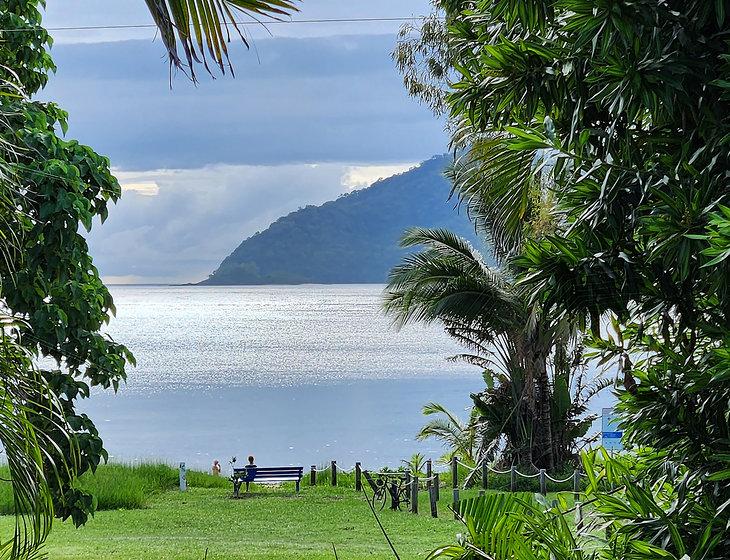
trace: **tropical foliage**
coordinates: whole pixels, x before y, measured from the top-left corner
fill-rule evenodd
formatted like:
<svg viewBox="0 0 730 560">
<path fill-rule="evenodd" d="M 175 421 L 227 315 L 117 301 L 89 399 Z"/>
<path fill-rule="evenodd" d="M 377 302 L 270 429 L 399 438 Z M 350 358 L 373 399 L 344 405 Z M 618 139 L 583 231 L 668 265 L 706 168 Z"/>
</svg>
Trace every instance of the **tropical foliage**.
<svg viewBox="0 0 730 560">
<path fill-rule="evenodd" d="M 444 12 L 449 55 L 454 73 L 447 98 L 459 161 L 467 172 L 456 178 L 454 188 L 478 221 L 497 226 L 493 241 L 518 272 L 517 281 L 549 314 L 575 321 L 590 331 L 592 345 L 605 361 L 616 364 L 625 390 L 619 395 L 626 441 L 643 451 L 629 468 L 607 460 L 606 476 L 619 485 L 616 495 L 596 495 L 597 509 L 611 536 L 602 556 L 621 558 L 727 558 L 730 519 L 730 324 L 728 218 L 730 156 L 727 147 L 729 135 L 728 1 L 600 2 L 585 0 L 515 2 L 511 0 L 437 1 Z M 475 192 L 486 205 L 471 205 Z M 615 335 L 604 327 L 613 323 Z"/>
<path fill-rule="evenodd" d="M 53 487 L 58 485 L 60 479 L 75 471 L 77 457 L 76 453 L 66 455 L 58 460 L 49 460 L 48 453 L 55 447 L 54 436 L 63 435 L 70 441 L 72 432 L 63 415 L 61 404 L 43 377 L 33 367 L 32 356 L 20 342 L 20 321 L 3 313 L 0 317 L 0 399 L 3 404 L 0 408 L 0 439 L 12 489 L 13 511 L 18 513 L 12 538 L 4 538 L 0 544 L 0 558 L 25 558 L 40 546 L 50 530 L 50 520 L 53 516 Z M 41 427 L 37 420 L 40 416 L 43 420 Z"/>
<path fill-rule="evenodd" d="M 586 416 L 587 403 L 595 393 L 605 387 L 603 381 L 586 384 L 581 344 L 571 323 L 557 319 L 529 301 L 528 293 L 516 286 L 506 272 L 488 267 L 480 255 L 469 243 L 447 231 L 415 228 L 408 231 L 403 239 L 404 247 L 423 247 L 422 251 L 407 255 L 401 264 L 393 269 L 385 294 L 385 307 L 401 325 L 410 321 L 441 322 L 448 333 L 471 352 L 453 357 L 483 368 L 487 388 L 482 393 L 471 395 L 475 405 L 472 422 L 465 427 L 444 408 L 426 407 L 425 413 L 440 412 L 447 419 L 431 421 L 420 436 L 436 436 L 452 445 L 452 451 L 470 462 L 490 461 L 499 453 L 506 463 L 553 469 L 575 460 L 578 440 L 585 436 L 595 417 Z"/>
<path fill-rule="evenodd" d="M 35 1 L 7 3 L 0 12 L 0 29 L 6 30 L 0 43 L 0 79 L 5 86 L 0 93 L 0 170 L 0 210 L 3 226 L 0 242 L 0 307 L 2 311 L 2 380 L 3 411 L 0 415 L 0 437 L 9 464 L 18 519 L 13 539 L 3 539 L 3 552 L 16 559 L 33 555 L 48 533 L 53 514 L 82 524 L 94 510 L 93 497 L 75 486 L 75 477 L 94 468 L 107 456 L 92 420 L 76 411 L 76 400 L 89 396 L 90 386 L 117 388 L 125 377 L 125 365 L 134 360 L 126 348 L 98 332 L 114 311 L 112 300 L 94 267 L 79 227 L 90 229 L 94 218 L 105 219 L 108 202 L 117 200 L 121 188 L 109 172 L 109 161 L 77 142 L 60 139 L 57 131 L 66 129 L 66 114 L 54 104 L 32 101 L 29 97 L 45 85 L 49 72 L 55 69 L 45 47 L 51 40 L 40 26 L 41 16 Z M 33 364 L 39 357 L 45 358 L 39 371 Z"/>
<path fill-rule="evenodd" d="M 106 220 L 109 202 L 117 201 L 122 191 L 109 169 L 109 161 L 76 141 L 62 139 L 57 133 L 66 131 L 66 113 L 54 104 L 30 100 L 44 86 L 55 67 L 47 51 L 51 39 L 40 23 L 43 0 L 25 0 L 17 2 L 0 2 L 0 223 L 0 284 L 2 376 L 0 382 L 4 405 L 0 414 L 0 439 L 8 461 L 18 521 L 13 539 L 3 539 L 0 552 L 16 559 L 33 556 L 49 532 L 52 516 L 71 517 L 77 525 L 84 523 L 96 506 L 92 496 L 75 485 L 76 477 L 97 467 L 107 456 L 92 420 L 76 411 L 77 399 L 88 397 L 92 386 L 117 389 L 126 376 L 125 364 L 135 362 L 127 349 L 99 332 L 115 311 L 112 299 L 93 265 L 84 237 L 78 231 L 80 225 L 89 231 L 95 219 Z M 280 18 L 297 8 L 290 0 L 226 0 L 222 1 L 148 0 L 147 4 L 159 29 L 172 66 L 187 69 L 195 80 L 194 64 L 201 63 L 210 72 L 209 59 L 224 72 L 228 57 L 229 27 L 236 31 L 247 45 L 234 13 Z M 57 364 L 38 371 L 32 362 L 39 357 L 45 358 L 44 364 Z"/>
<path fill-rule="evenodd" d="M 168 53 L 170 66 L 189 72 L 191 79 L 195 80 L 195 64 L 202 64 L 208 73 L 213 73 L 208 61 L 225 74 L 227 68 L 233 75 L 233 67 L 230 60 L 227 44 L 231 41 L 232 31 L 247 47 L 249 43 L 243 31 L 243 23 L 238 20 L 236 16 L 246 15 L 253 22 L 260 22 L 259 18 L 280 18 L 297 10 L 297 0 L 145 0 L 148 8 L 159 30 L 162 41 Z"/>
<path fill-rule="evenodd" d="M 416 436 L 417 440 L 424 440 L 432 438 L 441 441 L 448 450 L 447 455 L 441 459 L 446 461 L 455 455 L 466 464 L 472 466 L 476 464 L 476 459 L 479 448 L 479 441 L 477 426 L 477 419 L 476 409 L 472 408 L 468 421 L 464 422 L 457 415 L 440 404 L 431 402 L 425 405 L 422 412 L 426 416 L 433 417 L 424 425 Z"/>
</svg>

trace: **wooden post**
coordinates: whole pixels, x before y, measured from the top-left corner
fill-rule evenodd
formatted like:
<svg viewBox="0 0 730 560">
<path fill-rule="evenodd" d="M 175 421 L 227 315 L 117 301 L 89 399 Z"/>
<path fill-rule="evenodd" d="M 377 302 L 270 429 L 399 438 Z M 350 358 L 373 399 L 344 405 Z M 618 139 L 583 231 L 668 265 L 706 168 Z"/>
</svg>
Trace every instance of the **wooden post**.
<svg viewBox="0 0 730 560">
<path fill-rule="evenodd" d="M 430 480 L 432 476 L 432 462 L 430 459 L 426 461 L 426 473 L 427 483 L 426 488 L 430 489 L 432 485 L 432 481 Z"/>
<path fill-rule="evenodd" d="M 488 488 L 488 465 L 486 459 L 484 459 L 482 463 L 482 490 L 483 490 L 485 494 Z"/>
<path fill-rule="evenodd" d="M 439 473 L 435 473 L 434 485 L 436 501 L 440 500 L 440 475 Z"/>
<path fill-rule="evenodd" d="M 576 514 L 575 519 L 576 529 L 579 533 L 582 530 L 583 526 L 582 503 L 578 502 L 576 505 Z"/>
<path fill-rule="evenodd" d="M 539 473 L 540 493 L 544 496 L 547 494 L 546 489 L 546 474 L 545 469 L 541 469 L 540 468 Z"/>
<path fill-rule="evenodd" d="M 335 460 L 331 461 L 331 483 L 332 487 L 337 486 L 337 465 Z"/>
<path fill-rule="evenodd" d="M 438 517 L 437 510 L 437 496 L 436 485 L 432 484 L 429 488 L 429 493 L 430 505 L 431 515 L 434 519 Z"/>
<path fill-rule="evenodd" d="M 454 512 L 454 516 L 458 519 L 458 515 L 457 515 L 459 499 L 458 476 L 458 460 L 456 456 L 453 456 L 451 460 L 452 488 L 452 504 Z"/>
<path fill-rule="evenodd" d="M 186 470 L 186 466 L 184 462 L 180 462 L 179 467 L 179 487 L 180 491 L 187 491 Z"/>
<path fill-rule="evenodd" d="M 574 500 L 576 501 L 580 500 L 580 469 L 576 468 L 573 474 L 573 482 Z"/>
<path fill-rule="evenodd" d="M 355 466 L 355 487 L 357 492 L 363 491 L 362 490 L 361 466 L 361 463 L 356 461 Z"/>
<path fill-rule="evenodd" d="M 516 466 L 512 464 L 510 471 L 510 491 L 515 493 L 516 489 Z"/>
<path fill-rule="evenodd" d="M 311 465 L 310 474 L 310 485 L 315 487 L 316 483 L 317 474 L 316 471 L 316 467 L 315 465 Z"/>
<path fill-rule="evenodd" d="M 417 515 L 418 511 L 418 476 L 413 476 L 411 483 L 411 512 Z"/>
</svg>

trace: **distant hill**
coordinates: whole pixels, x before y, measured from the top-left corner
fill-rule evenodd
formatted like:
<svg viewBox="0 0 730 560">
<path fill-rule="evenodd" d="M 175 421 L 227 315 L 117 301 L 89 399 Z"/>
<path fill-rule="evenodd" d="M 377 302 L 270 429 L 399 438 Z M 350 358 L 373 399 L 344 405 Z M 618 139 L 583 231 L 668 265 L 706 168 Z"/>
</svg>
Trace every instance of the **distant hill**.
<svg viewBox="0 0 730 560">
<path fill-rule="evenodd" d="M 448 228 L 476 243 L 473 227 L 464 214 L 456 211 L 453 201 L 447 201 L 450 186 L 442 174 L 449 157 L 437 156 L 406 172 L 378 181 L 371 186 L 345 195 L 319 206 L 308 206 L 279 219 L 267 229 L 243 241 L 202 285 L 223 285 L 327 283 L 384 283 L 390 270 L 406 252 L 397 245 L 405 229 L 414 226 Z"/>
</svg>

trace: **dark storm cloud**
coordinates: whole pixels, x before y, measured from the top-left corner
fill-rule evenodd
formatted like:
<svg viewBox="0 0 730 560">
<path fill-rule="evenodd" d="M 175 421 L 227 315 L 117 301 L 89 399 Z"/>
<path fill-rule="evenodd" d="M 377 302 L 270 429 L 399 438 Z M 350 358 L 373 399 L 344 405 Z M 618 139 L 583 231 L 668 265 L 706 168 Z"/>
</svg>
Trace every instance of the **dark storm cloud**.
<svg viewBox="0 0 730 560">
<path fill-rule="evenodd" d="M 195 87 L 178 74 L 170 91 L 167 66 L 160 54 L 160 45 L 147 41 L 59 45 L 51 51 L 60 69 L 42 96 L 57 101 L 70 112 L 70 135 L 111 157 L 113 165 L 128 169 L 193 168 L 214 163 L 272 165 L 305 162 L 398 162 L 419 160 L 444 151 L 446 142 L 441 123 L 406 95 L 389 55 L 395 39 L 392 35 L 303 38 L 282 38 L 257 41 L 250 52 L 238 44 L 231 49 L 237 77 L 213 80 L 201 75 L 201 84 Z"/>
</svg>

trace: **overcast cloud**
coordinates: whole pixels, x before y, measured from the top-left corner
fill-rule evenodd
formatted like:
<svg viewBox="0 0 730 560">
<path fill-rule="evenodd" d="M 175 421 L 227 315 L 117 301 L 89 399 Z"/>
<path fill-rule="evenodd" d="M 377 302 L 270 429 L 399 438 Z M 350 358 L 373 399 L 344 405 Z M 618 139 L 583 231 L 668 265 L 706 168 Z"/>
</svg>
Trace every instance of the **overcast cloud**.
<svg viewBox="0 0 730 560">
<path fill-rule="evenodd" d="M 148 39 L 128 40 L 114 29 L 96 33 L 58 32 L 52 53 L 59 69 L 42 96 L 58 103 L 70 112 L 69 135 L 109 156 L 126 192 L 106 223 L 89 236 L 95 262 L 107 280 L 130 282 L 186 282 L 204 279 L 239 243 L 280 216 L 308 204 L 318 204 L 446 150 L 446 139 L 440 122 L 406 95 L 389 55 L 395 41 L 396 23 L 377 26 L 295 25 L 276 27 L 277 39 L 256 39 L 254 52 L 237 45 L 231 50 L 238 78 L 203 79 L 197 88 L 179 75 L 170 91 L 167 66 L 159 44 Z M 99 0 L 57 0 L 49 2 L 48 26 L 145 23 L 149 18 L 141 1 L 110 2 Z M 427 1 L 354 3 L 331 0 L 304 0 L 299 18 L 342 17 L 393 17 L 428 11 Z"/>
<path fill-rule="evenodd" d="M 431 13 L 431 6 L 429 0 L 370 0 L 363 2 L 352 0 L 302 0 L 299 4 L 300 12 L 279 22 L 268 22 L 263 26 L 253 21 L 248 25 L 243 26 L 243 30 L 255 40 L 270 37 L 316 37 L 349 34 L 395 34 L 401 22 L 395 21 L 344 22 L 340 21 L 311 22 L 315 20 L 369 19 L 415 17 Z M 80 43 L 119 41 L 131 39 L 142 39 L 151 40 L 155 35 L 153 28 L 131 29 L 120 26 L 152 24 L 152 20 L 143 0 L 48 0 L 47 9 L 44 21 L 46 26 L 52 29 L 56 43 Z M 57 30 L 64 27 L 106 26 L 119 26 L 114 29 Z M 242 14 L 238 20 L 245 21 L 246 17 Z"/>
<path fill-rule="evenodd" d="M 43 96 L 57 101 L 71 113 L 70 134 L 112 158 L 114 165 L 127 169 L 149 169 L 167 167 L 199 167 L 212 163 L 268 165 L 333 161 L 392 162 L 419 160 L 444 150 L 443 126 L 425 109 L 407 97 L 389 55 L 394 39 L 390 35 L 291 39 L 269 39 L 258 43 L 259 60 L 239 45 L 232 49 L 238 78 L 203 79 L 197 88 L 180 75 L 170 91 L 166 64 L 161 61 L 156 46 L 145 40 L 87 45 L 60 45 L 52 51 L 59 70 Z"/>
</svg>

